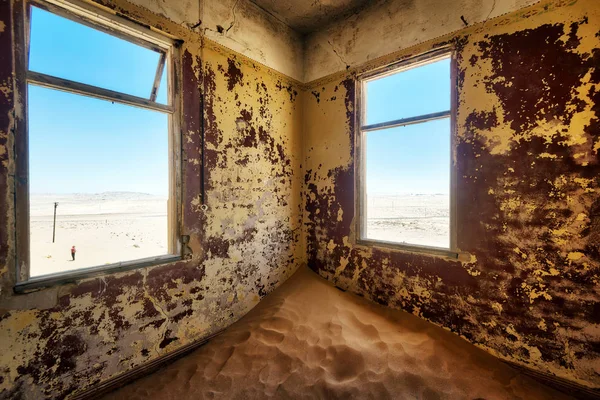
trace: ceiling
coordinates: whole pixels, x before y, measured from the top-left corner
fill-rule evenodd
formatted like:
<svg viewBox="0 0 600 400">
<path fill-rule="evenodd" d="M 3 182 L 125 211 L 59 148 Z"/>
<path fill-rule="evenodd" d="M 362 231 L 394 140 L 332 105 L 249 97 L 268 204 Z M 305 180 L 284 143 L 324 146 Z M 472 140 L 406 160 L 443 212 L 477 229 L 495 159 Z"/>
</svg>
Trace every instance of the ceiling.
<svg viewBox="0 0 600 400">
<path fill-rule="evenodd" d="M 370 1 L 368 0 L 251 0 L 252 2 L 282 21 L 295 30 L 301 33 L 310 33 L 318 30 L 323 26 L 340 19 L 352 13 Z"/>
</svg>

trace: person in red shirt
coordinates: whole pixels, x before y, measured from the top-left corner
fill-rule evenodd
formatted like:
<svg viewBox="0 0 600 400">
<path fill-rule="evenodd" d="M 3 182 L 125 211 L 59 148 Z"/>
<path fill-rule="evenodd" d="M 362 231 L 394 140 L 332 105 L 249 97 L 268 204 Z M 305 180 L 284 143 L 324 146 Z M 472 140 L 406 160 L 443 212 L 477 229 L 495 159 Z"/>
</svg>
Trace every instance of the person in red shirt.
<svg viewBox="0 0 600 400">
<path fill-rule="evenodd" d="M 74 261 L 75 259 L 76 250 L 75 246 L 72 246 L 71 251 L 72 260 Z"/>
</svg>

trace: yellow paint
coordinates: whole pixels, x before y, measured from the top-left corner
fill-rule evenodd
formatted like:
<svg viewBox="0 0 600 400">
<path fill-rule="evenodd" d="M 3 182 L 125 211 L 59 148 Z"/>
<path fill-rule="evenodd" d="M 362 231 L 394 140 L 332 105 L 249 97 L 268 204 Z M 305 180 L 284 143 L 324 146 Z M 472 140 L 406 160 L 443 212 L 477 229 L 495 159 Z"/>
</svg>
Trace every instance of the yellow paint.
<svg viewBox="0 0 600 400">
<path fill-rule="evenodd" d="M 527 254 L 522 251 L 522 250 L 517 247 L 512 250 L 517 254 L 521 256 L 522 257 L 520 258 L 527 259 Z"/>
<path fill-rule="evenodd" d="M 499 303 L 497 302 L 493 302 L 491 305 L 494 310 L 499 314 L 501 314 L 503 310 L 503 306 Z"/>
<path fill-rule="evenodd" d="M 214 300 L 239 301 L 232 305 L 236 319 L 260 300 L 253 286 L 231 288 L 222 286 L 221 279 L 236 276 L 240 260 L 256 265 L 259 270 L 250 280 L 257 280 L 266 285 L 276 283 L 258 244 L 270 241 L 269 228 L 284 221 L 300 232 L 302 179 L 299 166 L 316 174 L 315 184 L 321 192 L 333 189 L 334 178 L 327 175 L 330 170 L 350 167 L 353 162 L 350 155 L 352 145 L 344 102 L 345 88 L 332 81 L 301 90 L 295 102 L 290 101 L 288 92 L 275 90 L 278 80 L 283 79 L 285 84 L 296 84 L 257 64 L 237 56 L 244 74 L 244 84 L 228 92 L 226 78 L 218 69 L 219 65 L 227 66 L 227 59 L 235 55 L 174 24 L 123 1 L 116 1 L 119 5 L 117 10 L 156 26 L 184 40 L 183 49 L 203 59 L 202 66 L 193 58 L 196 75 L 205 68 L 215 72 L 217 95 L 220 99 L 214 110 L 225 143 L 230 143 L 237 137 L 240 127 L 237 120 L 240 108 L 234 105 L 236 95 L 243 103 L 243 108 L 253 110 L 252 125 L 267 127 L 277 143 L 290 155 L 295 174 L 290 185 L 284 185 L 271 177 L 282 172 L 282 166 L 263 162 L 264 143 L 245 152 L 251 161 L 247 167 L 228 166 L 211 171 L 210 178 L 214 188 L 207 193 L 209 209 L 205 214 L 200 212 L 200 197 L 195 197 L 185 206 L 206 219 L 204 226 L 206 236 L 232 240 L 227 259 L 211 259 L 205 262 L 206 276 L 201 286 L 209 288 L 206 300 L 193 302 L 194 318 L 169 326 L 180 340 L 175 346 L 187 344 L 218 328 L 227 326 L 232 319 Z M 593 116 L 588 96 L 589 80 L 576 88 L 576 98 L 587 103 L 583 111 L 576 112 L 571 125 L 560 121 L 537 121 L 539 125 L 526 134 L 513 131 L 504 117 L 505 113 L 497 97 L 486 88 L 481 78 L 492 73 L 491 60 L 483 60 L 466 69 L 457 118 L 457 137 L 466 143 L 478 138 L 492 155 L 505 155 L 514 145 L 540 137 L 547 143 L 552 143 L 557 132 L 566 129 L 564 144 L 575 152 L 577 162 L 584 166 L 600 148 L 600 139 L 584 152 L 584 128 Z M 532 199 L 515 191 L 514 168 L 508 167 L 503 182 L 484 181 L 491 201 L 500 200 L 500 210 L 525 223 L 538 208 L 542 210 L 546 202 L 564 202 L 578 216 L 550 230 L 554 243 L 570 261 L 581 261 L 586 255 L 575 250 L 584 248 L 577 240 L 581 222 L 589 220 L 586 210 L 591 206 L 574 193 L 563 193 L 576 184 L 582 193 L 595 193 L 595 182 L 570 175 L 559 176 L 548 199 Z M 534 17 L 528 18 L 509 16 L 497 23 L 491 21 L 484 27 L 469 28 L 472 35 L 464 50 L 463 60 L 480 53 L 475 43 L 486 40 L 484 35 L 509 33 L 541 25 L 575 20 L 585 13 L 590 15 L 590 23 L 580 26 L 581 44 L 573 51 L 581 54 L 599 47 L 596 38 L 598 15 L 591 0 L 584 0 L 569 8 L 556 5 L 545 12 L 541 5 Z M 502 231 L 495 240 L 515 249 L 510 261 L 520 271 L 532 271 L 531 279 L 520 288 L 531 304 L 542 299 L 551 300 L 550 288 L 544 284 L 544 277 L 561 275 L 555 265 L 535 258 L 540 243 L 503 222 L 501 215 L 497 226 L 487 225 L 488 232 L 501 225 Z M 16 312 L 0 324 L 1 332 L 10 332 L 10 339 L 0 343 L 0 364 L 9 369 L 9 379 L 0 384 L 0 389 L 8 387 L 18 375 L 16 368 L 19 362 L 29 359 L 39 344 L 26 341 L 26 333 L 39 331 L 40 320 L 36 310 Z M 483 329 L 481 333 L 481 348 L 500 356 L 494 348 L 527 349 L 530 355 L 528 362 L 572 379 L 584 369 L 565 341 L 565 352 L 576 364 L 576 369 L 568 371 L 542 359 L 539 349 L 528 345 L 528 337 L 517 332 L 513 324 L 506 324 L 502 303 L 492 302 L 491 307 L 501 317 L 481 324 L 490 327 L 502 326 L 519 340 L 513 344 L 500 335 L 496 338 Z M 421 315 L 424 301 L 438 300 L 438 290 L 443 284 L 439 278 L 423 279 L 396 272 L 391 279 L 398 288 L 396 298 L 407 305 L 417 298 L 414 314 Z M 118 339 L 123 358 L 131 356 L 130 365 L 140 364 L 140 348 L 155 349 L 154 357 L 164 352 L 157 346 L 166 330 L 167 324 L 158 329 L 149 329 L 140 334 L 136 327 Z M 114 327 L 107 323 L 101 326 L 98 336 L 84 336 L 90 350 L 88 356 L 98 363 L 110 362 L 99 342 L 112 343 Z M 466 118 L 474 111 L 493 112 L 498 122 L 498 127 L 466 133 Z M 349 236 L 343 236 L 342 245 L 361 253 L 365 260 L 351 272 L 350 289 L 357 291 L 358 283 L 369 270 L 370 250 L 357 250 Z M 108 309 L 88 296 L 74 301 L 72 315 L 90 309 L 95 320 L 107 315 Z M 122 316 L 131 321 L 142 306 L 131 301 L 135 294 L 132 289 L 117 298 L 118 306 L 123 308 Z M 479 282 L 487 266 L 472 253 L 469 260 L 461 261 L 467 272 Z M 256 91 L 256 82 L 265 83 L 271 96 L 267 118 L 259 117 L 260 96 Z M 209 149 L 219 152 L 219 162 L 239 158 L 234 149 L 210 144 Z M 157 300 L 144 284 L 144 296 L 155 305 L 159 313 L 167 317 L 181 310 L 166 311 L 166 305 Z M 190 297 L 190 286 L 177 279 L 168 295 Z M 256 238 L 249 243 L 236 244 L 243 229 L 257 229 Z M 453 304 L 482 302 L 486 299 L 459 296 L 446 299 Z M 493 290 L 504 296 L 506 289 L 498 285 L 505 277 L 486 273 L 493 281 Z M 124 372 L 125 366 L 111 366 L 102 379 Z M 350 264 L 349 258 L 342 258 L 335 272 L 337 278 Z M 298 245 L 291 251 L 298 260 L 305 260 L 305 249 Z M 561 161 L 556 155 L 545 152 L 539 155 L 538 165 L 549 159 Z M 281 206 L 273 194 L 275 187 L 289 203 L 289 207 Z M 1 83 L 0 96 L 12 96 L 11 84 Z M 193 249 L 200 249 L 202 244 L 197 233 L 192 232 Z M 327 239 L 323 244 L 330 253 L 339 245 Z M 192 143 L 195 131 L 184 133 L 184 143 Z M 57 313 L 50 317 L 57 322 L 63 320 L 65 315 Z M 344 216 L 341 210 L 331 218 L 340 222 Z M 548 330 L 543 317 L 538 323 L 540 330 Z M 320 104 L 310 93 L 313 89 L 320 93 Z M 283 277 L 292 272 L 275 271 L 274 276 Z M 190 164 L 199 165 L 200 158 L 190 157 Z M 396 60 L 389 58 L 376 61 L 382 65 Z M 482 179 L 480 174 L 466 177 L 471 181 Z M 0 145 L 0 156 L 7 154 L 7 147 Z M 86 331 L 79 321 L 72 328 Z M 547 233 L 549 228 L 540 228 L 536 233 Z M 474 321 L 484 320 L 472 312 Z M 393 270 L 385 260 L 384 270 Z M 251 209 L 236 207 L 242 202 Z M 367 291 L 373 288 L 367 283 L 363 283 Z M 6 28 L 0 21 L 0 33 Z M 487 167 L 480 164 L 479 172 Z"/>
<path fill-rule="evenodd" d="M 571 261 L 577 261 L 586 256 L 584 255 L 586 254 L 579 252 L 571 252 L 567 255 L 567 259 Z"/>
<path fill-rule="evenodd" d="M 521 337 L 517 332 L 512 324 L 509 324 L 505 329 L 505 331 L 509 334 L 515 336 L 519 341 L 521 338 Z"/>
<path fill-rule="evenodd" d="M 334 242 L 333 240 L 330 240 L 328 245 L 327 248 L 330 252 L 334 250 L 337 246 Z"/>
<path fill-rule="evenodd" d="M 521 205 L 522 202 L 520 196 L 515 196 L 502 201 L 501 204 L 500 209 L 503 211 L 510 212 L 508 213 L 513 212 L 518 209 Z"/>
<path fill-rule="evenodd" d="M 480 275 L 481 275 L 481 271 L 477 270 L 473 268 L 467 268 L 467 273 L 468 271 L 469 275 L 476 277 Z"/>
<path fill-rule="evenodd" d="M 539 182 L 537 171 L 551 162 L 560 164 L 566 156 L 555 151 L 557 144 L 566 146 L 578 165 L 584 167 L 596 164 L 595 155 L 600 149 L 600 140 L 592 144 L 584 130 L 593 116 L 590 98 L 590 73 L 573 88 L 573 103 L 584 104 L 581 109 L 571 106 L 567 111 L 575 114 L 568 124 L 563 116 L 548 120 L 542 115 L 553 111 L 547 107 L 534 122 L 531 129 L 514 129 L 498 96 L 489 86 L 501 81 L 486 80 L 494 73 L 491 59 L 482 57 L 480 44 L 484 44 L 491 36 L 515 33 L 545 25 L 564 24 L 562 40 L 570 40 L 570 24 L 587 16 L 590 21 L 579 26 L 578 36 L 580 43 L 571 51 L 577 55 L 589 54 L 600 45 L 600 39 L 596 36 L 600 12 L 593 0 L 582 0 L 575 2 L 543 1 L 524 15 L 510 15 L 456 35 L 440 38 L 437 42 L 451 42 L 453 38 L 469 35 L 461 44 L 461 53 L 458 62 L 462 74 L 457 115 L 457 139 L 460 144 L 478 144 L 473 148 L 472 169 L 458 177 L 464 185 L 460 189 L 469 191 L 469 185 L 480 183 L 485 189 L 486 201 L 499 207 L 500 212 L 480 223 L 479 229 L 487 231 L 485 239 L 494 242 L 503 249 L 514 249 L 509 256 L 489 254 L 458 258 L 463 268 L 483 290 L 493 291 L 496 299 L 508 296 L 520 296 L 532 306 L 522 314 L 534 317 L 542 331 L 550 324 L 537 315 L 539 303 L 549 301 L 559 289 L 555 279 L 568 271 L 561 256 L 582 251 L 586 244 L 580 233 L 590 220 L 589 211 L 597 192 L 596 180 L 582 180 L 577 172 L 563 172 L 557 176 L 549 176 L 547 182 Z M 320 103 L 311 95 L 305 96 L 306 134 L 306 168 L 317 174 L 311 181 L 321 193 L 331 193 L 335 183 L 334 177 L 328 174 L 331 170 L 348 168 L 353 162 L 349 148 L 352 139 L 343 106 L 343 90 L 337 92 L 337 101 L 327 101 L 341 81 L 352 73 L 383 65 L 389 65 L 409 54 L 420 54 L 433 47 L 434 41 L 365 64 L 348 73 L 311 83 L 307 90 L 320 93 Z M 432 294 L 426 298 L 449 302 L 462 313 L 469 306 L 471 317 L 482 325 L 507 326 L 507 320 L 491 321 L 472 310 L 473 296 L 479 303 L 487 300 L 465 293 L 454 297 L 446 293 L 434 273 L 425 280 L 422 275 L 387 278 L 384 274 L 373 281 L 374 288 L 354 284 L 350 289 L 365 295 L 378 286 L 379 279 L 396 289 L 396 303 L 410 305 L 418 316 L 423 308 L 421 293 Z M 506 353 L 526 348 L 530 355 L 521 359 L 509 353 L 506 358 L 542 368 L 572 379 L 585 369 L 579 359 L 580 371 L 574 372 L 542 359 L 540 349 L 530 345 L 528 334 L 521 334 L 515 344 L 485 328 L 471 332 L 492 354 L 497 348 Z M 509 155 L 516 146 L 525 146 L 534 141 L 548 146 L 524 161 L 512 158 L 493 175 L 484 161 L 486 153 L 496 156 Z M 487 261 L 496 265 L 506 263 L 515 268 L 514 275 L 524 277 L 525 281 L 515 294 L 506 291 L 513 274 L 502 271 L 488 274 Z M 496 127 L 475 129 L 466 119 L 473 113 L 490 113 L 498 123 Z M 344 246 L 368 260 L 373 255 L 369 250 L 345 241 Z M 493 311 L 504 318 L 514 318 L 502 311 L 502 304 L 490 301 Z M 549 187 L 548 193 L 540 193 L 536 187 Z M 557 248 L 548 254 L 546 244 Z M 539 224 L 540 216 L 548 221 L 545 225 Z M 516 323 L 507 329 L 516 333 Z M 576 262 L 582 268 L 585 257 Z M 330 239 L 326 238 L 321 246 L 326 246 Z M 403 271 L 403 266 L 395 266 L 395 270 Z M 366 269 L 361 275 L 370 277 Z M 476 247 L 472 242 L 464 245 Z M 470 229 L 461 225 L 460 230 Z M 325 210 L 319 210 L 320 218 Z M 459 159 L 464 154 L 455 154 Z"/>
<path fill-rule="evenodd" d="M 521 287 L 524 291 L 528 295 L 530 304 L 533 304 L 535 300 L 541 297 L 548 301 L 552 300 L 552 296 L 547 292 L 546 285 L 539 283 L 535 287 L 524 282 L 521 285 Z"/>
<path fill-rule="evenodd" d="M 12 82 L 9 82 L 5 81 L 0 83 L 0 94 L 6 98 L 8 100 L 9 100 L 13 93 L 13 91 Z"/>
<path fill-rule="evenodd" d="M 595 191 L 595 189 L 588 187 L 594 183 L 594 180 L 585 178 L 577 177 L 573 179 L 574 182 L 580 185 L 582 189 L 584 189 L 586 193 L 591 193 Z"/>
</svg>

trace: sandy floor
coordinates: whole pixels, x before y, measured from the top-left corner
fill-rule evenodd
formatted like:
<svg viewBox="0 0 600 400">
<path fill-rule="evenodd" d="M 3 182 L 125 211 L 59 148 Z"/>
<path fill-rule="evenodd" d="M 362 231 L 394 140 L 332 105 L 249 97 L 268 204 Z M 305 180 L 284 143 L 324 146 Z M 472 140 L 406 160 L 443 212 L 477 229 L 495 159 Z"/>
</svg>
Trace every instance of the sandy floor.
<svg viewBox="0 0 600 400">
<path fill-rule="evenodd" d="M 112 192 L 98 194 L 32 195 L 30 203 L 30 238 L 31 276 L 36 276 L 101 265 L 167 254 L 168 250 L 167 235 L 167 203 L 166 199 L 140 193 Z M 54 202 L 58 202 L 55 243 L 52 238 Z M 75 261 L 71 259 L 70 249 L 75 244 L 77 251 Z"/>
<path fill-rule="evenodd" d="M 205 398 L 238 399 L 286 398 L 325 399 L 351 398 L 360 399 L 562 399 L 566 397 L 523 376 L 498 360 L 452 334 L 409 314 L 384 308 L 336 289 L 307 269 L 301 269 L 285 284 L 265 299 L 246 316 L 201 348 L 161 370 L 109 395 L 104 399 L 200 399 Z"/>
</svg>

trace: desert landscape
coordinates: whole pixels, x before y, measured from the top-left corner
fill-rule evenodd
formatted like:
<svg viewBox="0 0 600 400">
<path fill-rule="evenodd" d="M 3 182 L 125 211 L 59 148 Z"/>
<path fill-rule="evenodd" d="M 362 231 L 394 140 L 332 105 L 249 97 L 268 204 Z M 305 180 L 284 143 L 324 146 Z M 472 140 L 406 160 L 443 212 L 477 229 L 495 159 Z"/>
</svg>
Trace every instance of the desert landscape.
<svg viewBox="0 0 600 400">
<path fill-rule="evenodd" d="M 367 216 L 367 227 L 366 234 L 368 239 L 445 248 L 449 248 L 449 200 L 449 194 L 405 194 L 403 195 L 378 195 L 368 196 L 366 212 Z"/>
<path fill-rule="evenodd" d="M 66 271 L 167 254 L 168 250 L 167 231 L 167 198 L 142 193 L 122 192 L 107 192 L 95 194 L 32 194 L 30 200 L 30 252 L 31 264 L 30 273 L 32 277 Z M 52 239 L 54 203 L 58 201 L 56 224 L 56 235 L 54 244 Z M 76 259 L 72 262 L 70 250 L 72 246 L 76 246 Z"/>
<path fill-rule="evenodd" d="M 167 198 L 135 192 L 106 192 L 95 194 L 31 194 L 30 206 L 31 277 L 166 254 L 168 250 L 167 233 Z M 442 194 L 408 194 L 404 195 L 385 195 L 369 196 L 367 206 L 367 237 L 371 239 L 448 248 L 449 238 L 449 196 Z M 55 243 L 52 242 L 54 202 L 58 202 Z M 77 250 L 75 262 L 71 260 L 70 248 L 74 245 Z"/>
</svg>

